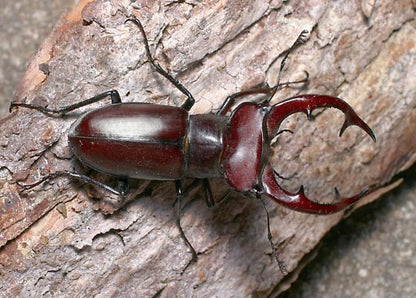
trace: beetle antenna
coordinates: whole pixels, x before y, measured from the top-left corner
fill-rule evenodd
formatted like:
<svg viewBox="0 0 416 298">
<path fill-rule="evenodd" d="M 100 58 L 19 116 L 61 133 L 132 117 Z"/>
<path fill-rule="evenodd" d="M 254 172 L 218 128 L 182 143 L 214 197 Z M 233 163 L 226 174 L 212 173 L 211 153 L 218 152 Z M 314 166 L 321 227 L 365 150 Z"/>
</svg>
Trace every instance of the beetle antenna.
<svg viewBox="0 0 416 298">
<path fill-rule="evenodd" d="M 270 224 L 270 218 L 269 213 L 267 209 L 264 201 L 261 195 L 257 194 L 257 197 L 260 201 L 266 213 L 267 219 L 268 239 L 270 244 L 272 248 L 273 254 L 276 260 L 280 270 L 283 275 L 287 275 L 288 274 L 285 263 L 279 258 L 279 253 L 277 252 L 277 248 L 273 241 L 273 238 L 271 233 Z"/>
<path fill-rule="evenodd" d="M 310 32 L 307 30 L 302 30 L 302 31 L 297 38 L 293 44 L 286 50 L 281 54 L 285 54 L 284 55 L 280 65 L 279 71 L 278 72 L 277 81 L 276 85 L 272 88 L 272 91 L 268 98 L 265 101 L 266 104 L 268 104 L 274 96 L 277 91 L 279 88 L 281 74 L 286 63 L 286 61 L 290 53 L 298 46 L 305 43 L 307 39 L 306 33 L 307 34 Z M 307 72 L 307 79 L 309 75 Z"/>
</svg>

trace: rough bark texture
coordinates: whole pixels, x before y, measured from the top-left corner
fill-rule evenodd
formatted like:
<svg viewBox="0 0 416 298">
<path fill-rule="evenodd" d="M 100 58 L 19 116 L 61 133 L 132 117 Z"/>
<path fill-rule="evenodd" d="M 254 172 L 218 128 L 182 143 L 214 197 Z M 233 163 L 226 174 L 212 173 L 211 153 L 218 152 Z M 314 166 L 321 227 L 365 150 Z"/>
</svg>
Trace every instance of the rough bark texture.
<svg viewBox="0 0 416 298">
<path fill-rule="evenodd" d="M 344 98 L 373 129 L 378 139 L 376 145 L 358 128 L 349 128 L 341 138 L 337 138 L 343 119 L 340 112 L 330 109 L 321 113 L 310 123 L 303 114 L 292 116 L 283 125 L 296 133 L 292 135 L 282 134 L 275 146 L 274 166 L 279 173 L 292 179 L 282 182 L 288 190 L 295 191 L 302 182 L 310 198 L 323 202 L 333 201 L 333 187 L 337 187 L 343 195 L 352 195 L 371 185 L 379 189 L 368 196 L 359 205 L 374 199 L 391 187 L 385 187 L 396 174 L 414 163 L 416 156 L 414 131 L 416 120 L 416 40 L 413 2 L 407 1 L 316 2 L 312 1 L 241 1 L 212 2 L 80 1 L 79 5 L 61 20 L 31 63 L 17 91 L 15 101 L 58 107 L 70 104 L 110 89 L 118 89 L 124 100 L 178 105 L 184 97 L 146 63 L 142 39 L 136 27 L 123 21 L 134 12 L 143 22 L 155 57 L 191 90 L 197 101 L 191 113 L 204 113 L 219 107 L 227 95 L 267 81 L 271 84 L 275 82 L 278 64 L 273 60 L 290 46 L 301 30 L 311 30 L 310 40 L 292 55 L 283 74 L 283 80 L 298 78 L 305 69 L 310 73 L 310 84 L 302 90 L 287 89 L 274 98 L 275 102 L 300 92 L 329 94 Z M 42 295 L 87 296 L 96 295 L 167 296 L 220 296 L 276 295 L 285 285 L 277 286 L 283 277 L 275 264 L 267 239 L 264 211 L 259 203 L 236 194 L 216 208 L 208 209 L 199 193 L 190 197 L 182 218 L 183 228 L 199 254 L 198 263 L 188 265 L 191 256 L 175 225 L 174 190 L 172 183 L 151 184 L 152 193 L 130 201 L 118 210 L 117 201 L 91 199 L 103 195 L 67 179 L 56 179 L 28 192 L 20 192 L 15 181 L 35 181 L 50 172 L 63 169 L 83 169 L 72 157 L 67 147 L 66 132 L 80 111 L 61 118 L 48 117 L 36 111 L 21 109 L 0 120 L 0 184 L 0 239 L 1 289 L 6 296 L 38 296 Z M 343 217 L 342 213 L 323 217 L 297 213 L 283 208 L 271 202 L 268 206 L 274 239 L 289 270 L 295 274 L 303 256 L 310 252 L 326 232 Z M 226 189 L 218 183 L 215 193 L 220 197 Z"/>
</svg>

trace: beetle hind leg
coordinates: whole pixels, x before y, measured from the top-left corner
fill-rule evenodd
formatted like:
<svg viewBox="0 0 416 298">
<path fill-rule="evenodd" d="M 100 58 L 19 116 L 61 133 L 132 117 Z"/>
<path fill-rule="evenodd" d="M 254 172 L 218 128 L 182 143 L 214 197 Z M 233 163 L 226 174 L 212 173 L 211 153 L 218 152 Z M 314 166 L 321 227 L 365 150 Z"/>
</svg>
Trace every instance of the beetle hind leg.
<svg viewBox="0 0 416 298">
<path fill-rule="evenodd" d="M 18 107 L 22 107 L 37 110 L 45 114 L 65 114 L 72 111 L 82 107 L 102 100 L 108 97 L 110 97 L 112 104 L 121 103 L 121 98 L 117 90 L 110 90 L 92 97 L 77 103 L 55 109 L 52 109 L 37 105 L 32 104 L 20 103 L 12 102 L 8 111 L 11 112 L 13 108 Z"/>
<path fill-rule="evenodd" d="M 80 174 L 75 172 L 65 171 L 58 171 L 44 177 L 38 181 L 34 183 L 30 184 L 24 184 L 17 182 L 18 186 L 24 189 L 24 190 L 28 190 L 33 188 L 49 180 L 54 179 L 58 177 L 65 176 L 77 179 L 88 184 L 96 186 L 102 189 L 119 196 L 124 198 L 127 193 L 128 189 L 128 184 L 127 180 L 123 179 L 119 180 L 119 182 L 116 188 L 114 188 L 106 184 L 91 178 L 85 175 Z"/>
</svg>

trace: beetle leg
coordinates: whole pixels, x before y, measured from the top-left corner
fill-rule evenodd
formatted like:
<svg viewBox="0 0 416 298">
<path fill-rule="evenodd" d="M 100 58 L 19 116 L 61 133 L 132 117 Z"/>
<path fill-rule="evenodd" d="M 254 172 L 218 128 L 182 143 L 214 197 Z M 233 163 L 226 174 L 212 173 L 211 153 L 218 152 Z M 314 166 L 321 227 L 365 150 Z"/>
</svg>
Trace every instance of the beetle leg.
<svg viewBox="0 0 416 298">
<path fill-rule="evenodd" d="M 186 187 L 182 192 L 182 196 L 185 196 L 191 191 L 202 184 L 204 195 L 205 200 L 208 207 L 213 207 L 216 203 L 216 202 L 213 197 L 212 192 L 209 181 L 209 179 L 205 178 L 203 179 L 199 178 L 195 178 L 190 184 L 186 186 Z"/>
<path fill-rule="evenodd" d="M 258 87 L 260 88 L 255 88 L 244 91 L 238 92 L 228 96 L 219 109 L 216 113 L 218 115 L 223 115 L 227 114 L 234 103 L 236 98 L 250 95 L 259 94 L 268 94 L 272 91 L 270 87 Z"/>
<path fill-rule="evenodd" d="M 110 90 L 80 102 L 67 106 L 56 109 L 51 109 L 44 107 L 36 105 L 29 104 L 23 103 L 18 103 L 12 102 L 9 109 L 10 113 L 14 107 L 24 107 L 30 109 L 34 109 L 46 114 L 64 114 L 79 108 L 99 101 L 109 96 L 112 104 L 121 103 L 121 99 L 119 94 L 117 90 Z"/>
<path fill-rule="evenodd" d="M 93 179 L 85 175 L 79 174 L 74 172 L 64 171 L 58 171 L 44 177 L 40 180 L 32 184 L 22 184 L 18 182 L 16 183 L 25 190 L 31 189 L 35 187 L 48 180 L 53 179 L 57 177 L 64 176 L 75 178 L 85 183 L 94 185 L 105 190 L 121 197 L 125 196 L 128 189 L 127 185 L 125 184 L 126 180 L 122 180 L 125 181 L 120 183 L 124 185 L 120 189 L 120 190 L 112 187 L 108 185 Z"/>
<path fill-rule="evenodd" d="M 274 89 L 279 90 L 296 84 L 305 83 L 308 81 L 309 74 L 305 70 L 306 77 L 302 79 L 295 81 L 289 81 L 281 83 L 273 87 L 266 86 L 255 88 L 250 89 L 243 91 L 238 92 L 228 96 L 222 104 L 216 113 L 216 115 L 224 115 L 228 113 L 231 108 L 235 103 L 235 100 L 240 97 L 249 96 L 247 95 L 263 94 L 267 95 L 271 93 Z"/>
<path fill-rule="evenodd" d="M 309 77 L 309 73 L 305 70 L 306 77 L 300 80 L 296 81 L 280 83 L 281 73 L 285 65 L 287 59 L 289 55 L 298 45 L 303 44 L 306 40 L 305 34 L 309 33 L 307 30 L 303 30 L 299 35 L 296 40 L 291 47 L 283 52 L 284 56 L 281 62 L 276 85 L 273 87 L 263 87 L 255 88 L 244 91 L 238 92 L 227 97 L 216 114 L 219 115 L 225 115 L 229 111 L 231 107 L 234 103 L 236 98 L 256 94 L 264 94 L 269 95 L 265 101 L 264 99 L 265 104 L 269 103 L 272 98 L 278 90 L 289 86 L 295 84 L 304 83 L 308 82 Z M 272 63 L 278 59 L 280 55 L 276 57 Z"/>
<path fill-rule="evenodd" d="M 262 197 L 257 193 L 256 195 L 257 199 L 261 202 L 264 209 L 266 213 L 267 223 L 268 239 L 273 252 L 273 254 L 278 264 L 280 270 L 283 275 L 287 275 L 287 270 L 284 262 L 279 258 L 279 254 L 277 251 L 276 245 L 274 244 L 273 239 L 271 232 L 270 225 L 270 217 L 264 201 Z"/>
<path fill-rule="evenodd" d="M 204 190 L 204 196 L 207 207 L 211 208 L 218 204 L 220 204 L 226 200 L 230 194 L 232 192 L 228 191 L 219 199 L 215 201 L 210 184 L 209 179 L 207 178 L 202 179 L 196 178 L 193 183 L 189 186 L 188 187 L 186 191 L 187 192 L 190 187 L 196 182 L 198 183 L 198 184 L 202 182 L 203 192 Z"/>
<path fill-rule="evenodd" d="M 180 180 L 176 180 L 175 183 L 177 198 L 177 218 L 176 222 L 180 232 L 182 238 L 190 249 L 192 254 L 192 257 L 191 262 L 196 262 L 197 260 L 197 254 L 194 248 L 190 242 L 187 238 L 182 228 L 180 220 L 181 218 L 181 210 L 182 212 L 181 203 L 182 199 L 184 195 L 184 192 L 182 188 L 182 184 Z"/>
<path fill-rule="evenodd" d="M 302 31 L 297 38 L 293 44 L 286 50 L 281 54 L 285 54 L 284 55 L 282 59 L 278 73 L 276 86 L 272 88 L 272 91 L 268 98 L 265 101 L 266 104 L 269 103 L 279 88 L 281 75 L 287 59 L 290 53 L 298 46 L 306 42 L 306 34 L 310 32 L 307 30 L 302 30 Z M 306 71 L 307 76 L 306 81 L 308 80 L 309 75 Z M 278 59 L 278 55 L 273 62 Z"/>
<path fill-rule="evenodd" d="M 205 202 L 206 200 L 206 205 L 209 207 L 213 207 L 216 203 L 213 196 L 211 187 L 209 181 L 209 179 L 202 179 L 202 185 L 203 183 Z"/>
<path fill-rule="evenodd" d="M 286 100 L 273 106 L 268 116 L 266 122 L 269 138 L 271 139 L 278 129 L 282 121 L 288 116 L 293 113 L 300 112 L 305 112 L 308 118 L 311 119 L 312 111 L 317 108 L 326 107 L 334 107 L 341 110 L 345 116 L 345 121 L 339 133 L 340 137 L 347 127 L 353 125 L 359 126 L 362 129 L 376 142 L 376 136 L 371 129 L 354 111 L 345 101 L 335 97 L 320 95 L 301 95 Z M 284 205 L 289 208 L 309 213 L 324 214 L 329 214 L 340 211 L 358 200 L 366 194 L 367 190 L 355 196 L 348 198 L 342 198 L 333 204 L 320 204 L 312 201 L 306 197 L 302 186 L 298 193 L 293 194 L 286 191 L 279 186 L 276 180 L 275 174 L 270 164 L 267 164 L 263 170 L 262 177 L 262 182 L 264 193 L 271 198 L 279 203 Z"/>
<path fill-rule="evenodd" d="M 188 111 L 191 109 L 195 102 L 195 100 L 190 91 L 181 84 L 178 80 L 173 77 L 157 63 L 155 61 L 150 52 L 148 40 L 143 27 L 139 19 L 133 16 L 125 21 L 126 22 L 130 21 L 137 25 L 143 37 L 144 44 L 147 57 L 150 63 L 152 64 L 156 71 L 167 79 L 187 97 L 186 101 L 182 104 L 182 108 Z"/>
</svg>

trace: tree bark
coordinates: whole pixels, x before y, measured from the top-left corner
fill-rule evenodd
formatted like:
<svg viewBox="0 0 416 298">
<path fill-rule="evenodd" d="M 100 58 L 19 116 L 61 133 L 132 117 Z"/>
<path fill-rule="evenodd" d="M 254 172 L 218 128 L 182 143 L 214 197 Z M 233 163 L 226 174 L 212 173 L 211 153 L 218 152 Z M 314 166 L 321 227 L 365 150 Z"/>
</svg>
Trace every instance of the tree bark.
<svg viewBox="0 0 416 298">
<path fill-rule="evenodd" d="M 282 134 L 274 145 L 273 165 L 280 175 L 291 178 L 282 182 L 287 191 L 296 191 L 302 183 L 308 196 L 321 203 L 334 200 L 333 188 L 337 187 L 343 196 L 354 195 L 370 185 L 375 190 L 353 208 L 371 201 L 398 184 L 393 176 L 412 165 L 416 158 L 416 139 L 413 135 L 416 121 L 415 30 L 415 10 L 410 1 L 315 2 L 311 1 L 235 1 L 202 3 L 195 1 L 82 1 L 58 23 L 30 64 L 16 92 L 15 101 L 54 107 L 69 105 L 110 89 L 117 89 L 125 102 L 133 101 L 177 105 L 184 99 L 182 94 L 153 70 L 146 57 L 141 35 L 134 25 L 124 21 L 133 13 L 143 22 L 153 55 L 192 92 L 197 101 L 190 113 L 207 113 L 218 108 L 228 95 L 264 82 L 275 83 L 280 60 L 275 61 L 293 42 L 304 28 L 310 31 L 310 40 L 291 55 L 284 70 L 282 80 L 298 79 L 306 69 L 310 74 L 309 85 L 295 89 L 285 89 L 273 98 L 273 103 L 298 93 L 317 93 L 337 96 L 346 100 L 373 129 L 377 137 L 377 144 L 356 127 L 348 128 L 342 137 L 337 137 L 344 118 L 337 110 L 329 109 L 317 114 L 312 123 L 302 114 L 291 116 L 283 125 L 295 134 Z M 223 296 L 275 296 L 294 279 L 303 262 L 302 258 L 312 250 L 327 231 L 346 215 L 315 216 L 288 210 L 271 202 L 266 204 L 271 216 L 272 234 L 291 277 L 284 279 L 275 262 L 268 244 L 265 212 L 259 203 L 236 193 L 215 208 L 207 209 L 200 193 L 191 193 L 183 212 L 182 224 L 186 234 L 199 254 L 198 262 L 189 264 L 191 256 L 175 225 L 174 188 L 171 182 L 150 183 L 141 181 L 137 186 L 140 196 L 121 203 L 105 194 L 65 178 L 55 179 L 28 191 L 22 191 L 15 182 L 31 183 L 50 173 L 65 169 L 87 172 L 73 157 L 68 148 L 66 136 L 70 125 L 81 112 L 73 112 L 64 117 L 49 117 L 36 111 L 20 108 L 0 120 L 2 149 L 0 157 L 0 240 L 1 288 L 6 296 L 38 296 L 48 294 L 55 296 L 155 296 Z M 214 192 L 218 198 L 227 190 L 219 181 L 214 181 Z M 106 104 L 100 103 L 80 109 L 84 111 Z M 111 181 L 112 177 L 97 177 Z"/>
</svg>

